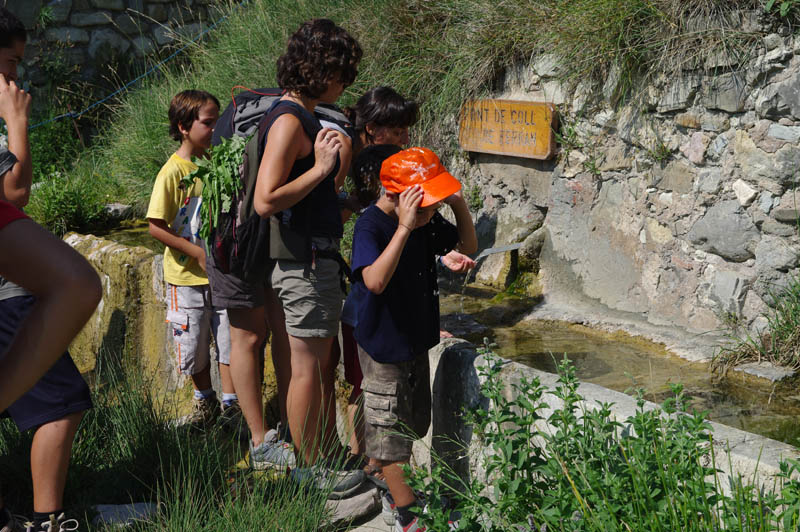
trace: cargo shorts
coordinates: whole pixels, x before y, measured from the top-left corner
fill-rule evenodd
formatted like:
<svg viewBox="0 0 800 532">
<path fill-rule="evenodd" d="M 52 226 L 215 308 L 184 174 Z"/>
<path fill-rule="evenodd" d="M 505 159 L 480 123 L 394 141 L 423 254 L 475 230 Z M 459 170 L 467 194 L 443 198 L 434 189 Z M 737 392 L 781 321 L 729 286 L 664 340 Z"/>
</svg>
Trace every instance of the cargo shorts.
<svg viewBox="0 0 800 532">
<path fill-rule="evenodd" d="M 431 422 L 431 400 L 429 359 L 427 350 L 410 361 L 397 363 L 381 363 L 376 361 L 358 345 L 358 353 L 363 375 L 362 385 L 364 402 L 365 434 L 366 453 L 369 458 L 394 462 L 408 461 L 411 455 L 413 441 L 426 435 Z"/>
<path fill-rule="evenodd" d="M 330 338 L 338 335 L 340 318 L 344 296 L 342 289 L 342 274 L 339 263 L 333 259 L 318 257 L 311 263 L 278 259 L 272 271 L 271 284 L 283 306 L 287 333 L 298 338 Z M 314 237 L 312 241 L 321 249 L 338 249 L 338 241 Z"/>
<path fill-rule="evenodd" d="M 188 375 L 194 375 L 205 369 L 210 362 L 210 347 L 212 334 L 215 342 L 218 362 L 226 365 L 230 365 L 230 325 L 226 309 L 213 306 L 209 285 L 187 286 L 179 286 L 168 284 L 168 304 L 166 320 L 170 326 L 174 342 L 174 348 L 179 372 Z"/>
</svg>

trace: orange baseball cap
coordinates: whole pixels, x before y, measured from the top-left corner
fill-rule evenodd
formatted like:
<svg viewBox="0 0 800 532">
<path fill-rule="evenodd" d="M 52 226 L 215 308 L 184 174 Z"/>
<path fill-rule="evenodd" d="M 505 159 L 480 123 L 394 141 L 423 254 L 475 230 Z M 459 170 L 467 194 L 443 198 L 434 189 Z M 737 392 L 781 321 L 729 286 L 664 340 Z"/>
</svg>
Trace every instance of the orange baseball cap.
<svg viewBox="0 0 800 532">
<path fill-rule="evenodd" d="M 415 185 L 420 185 L 424 193 L 420 207 L 426 207 L 443 200 L 461 189 L 461 185 L 441 164 L 437 155 L 429 149 L 420 147 L 411 147 L 395 154 L 385 159 L 382 164 L 380 174 L 381 183 L 388 192 L 401 193 L 406 189 Z"/>
</svg>

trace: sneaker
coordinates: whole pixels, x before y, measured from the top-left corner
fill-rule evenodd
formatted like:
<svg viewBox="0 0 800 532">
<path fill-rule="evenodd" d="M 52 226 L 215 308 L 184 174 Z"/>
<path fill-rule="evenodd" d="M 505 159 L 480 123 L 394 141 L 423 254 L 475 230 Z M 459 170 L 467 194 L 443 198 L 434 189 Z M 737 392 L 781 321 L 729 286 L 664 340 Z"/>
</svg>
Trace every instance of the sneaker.
<svg viewBox="0 0 800 532">
<path fill-rule="evenodd" d="M 381 514 L 384 522 L 390 526 L 396 522 L 398 514 L 395 503 L 391 494 L 387 491 L 381 495 Z"/>
<path fill-rule="evenodd" d="M 419 522 L 418 517 L 415 517 L 408 525 L 404 526 L 400 523 L 399 516 L 394 523 L 394 532 L 422 532 L 426 531 L 426 527 L 422 526 Z"/>
<path fill-rule="evenodd" d="M 236 434 L 242 441 L 249 436 L 249 430 L 245 420 L 238 401 L 235 401 L 228 406 L 222 405 L 222 411 L 218 419 L 218 424 L 226 431 L 232 434 Z"/>
<path fill-rule="evenodd" d="M 216 421 L 220 414 L 220 405 L 216 398 L 216 395 L 212 395 L 204 398 L 193 398 L 192 407 L 192 411 L 186 419 L 189 424 L 198 427 L 204 428 L 211 425 Z"/>
<path fill-rule="evenodd" d="M 259 446 L 254 448 L 251 439 L 249 442 L 249 463 L 252 470 L 266 470 L 271 469 L 279 471 L 284 471 L 287 469 L 294 469 L 296 466 L 296 459 L 291 445 L 278 438 L 278 433 L 274 428 L 265 435 L 264 441 Z"/>
<path fill-rule="evenodd" d="M 328 493 L 327 498 L 335 500 L 348 498 L 356 492 L 365 481 L 364 472 L 358 469 L 354 470 L 335 470 L 318 464 L 310 467 L 299 468 L 291 470 L 291 477 L 299 484 L 305 486 L 312 486 L 317 489 Z"/>
<path fill-rule="evenodd" d="M 39 527 L 34 527 L 33 522 L 27 522 L 26 525 L 25 532 L 67 532 L 78 531 L 79 522 L 75 519 L 66 519 L 65 513 L 61 513 L 57 518 L 54 514 L 50 514 L 48 521 L 41 523 Z"/>
<path fill-rule="evenodd" d="M 16 515 L 12 514 L 5 508 L 5 512 L 8 518 L 8 522 L 1 529 L 0 527 L 0 532 L 25 532 L 25 527 L 29 524 L 27 519 L 23 516 Z"/>
</svg>

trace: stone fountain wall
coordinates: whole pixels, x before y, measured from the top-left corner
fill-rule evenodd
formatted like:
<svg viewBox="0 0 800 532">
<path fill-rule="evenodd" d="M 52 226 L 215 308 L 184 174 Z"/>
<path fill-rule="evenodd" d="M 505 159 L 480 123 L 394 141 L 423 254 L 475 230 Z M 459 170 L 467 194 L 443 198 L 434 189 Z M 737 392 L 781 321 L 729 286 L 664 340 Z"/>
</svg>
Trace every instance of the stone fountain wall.
<svg viewBox="0 0 800 532">
<path fill-rule="evenodd" d="M 560 65 L 548 55 L 506 73 L 502 87 L 490 97 L 553 102 L 559 106 L 563 140 L 558 158 L 547 162 L 484 154 L 470 154 L 468 160 L 452 162 L 468 183 L 467 190 L 478 190 L 482 206 L 478 212 L 478 229 L 482 247 L 524 241 L 520 256 L 536 257 L 544 246 L 540 276 L 548 293 L 570 288 L 610 309 L 635 313 L 658 325 L 674 325 L 694 331 L 716 330 L 727 320 L 736 319 L 755 330 L 764 327 L 770 292 L 785 285 L 790 276 L 798 274 L 799 194 L 795 191 L 800 175 L 800 38 L 768 33 L 750 60 L 741 63 L 732 57 L 710 57 L 704 70 L 690 71 L 637 88 L 638 104 L 617 103 L 621 86 L 613 72 L 603 84 L 566 87 L 557 80 Z M 490 256 L 477 273 L 477 279 L 502 286 L 508 284 L 515 256 Z"/>
<path fill-rule="evenodd" d="M 20 77 L 36 86 L 43 86 L 47 83 L 48 68 L 52 69 L 54 60 L 62 62 L 59 68 L 77 69 L 77 76 L 84 81 L 99 82 L 109 64 L 121 65 L 141 63 L 146 56 L 170 46 L 180 36 L 194 38 L 219 16 L 215 6 L 219 0 L 0 0 L 10 11 L 19 17 L 30 31 L 28 46 Z"/>
</svg>

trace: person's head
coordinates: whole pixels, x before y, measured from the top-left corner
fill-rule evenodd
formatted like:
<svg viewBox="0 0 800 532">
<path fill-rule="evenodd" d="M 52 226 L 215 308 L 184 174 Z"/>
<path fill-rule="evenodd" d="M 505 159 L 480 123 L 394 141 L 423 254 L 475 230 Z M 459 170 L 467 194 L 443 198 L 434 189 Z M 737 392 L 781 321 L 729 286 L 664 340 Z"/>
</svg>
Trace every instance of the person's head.
<svg viewBox="0 0 800 532">
<path fill-rule="evenodd" d="M 204 150 L 210 147 L 212 133 L 218 118 L 220 105 L 218 99 L 208 92 L 199 90 L 185 90 L 175 95 L 171 102 L 169 110 L 170 134 L 173 139 L 182 143 L 188 143 L 197 150 Z"/>
<path fill-rule="evenodd" d="M 417 211 L 416 227 L 420 227 L 428 223 L 445 199 L 459 191 L 461 187 L 460 183 L 442 166 L 437 155 L 427 148 L 413 147 L 401 151 L 385 159 L 382 164 L 380 174 L 381 182 L 385 190 L 386 197 L 397 205 L 397 199 L 402 192 L 408 188 L 417 185 L 421 186 L 423 193 L 422 201 Z"/>
<path fill-rule="evenodd" d="M 417 122 L 419 113 L 418 104 L 412 100 L 406 99 L 390 87 L 380 86 L 371 89 L 361 96 L 354 106 L 348 109 L 355 130 L 365 146 L 376 144 L 394 144 L 403 148 L 408 142 L 408 129 Z"/>
<path fill-rule="evenodd" d="M 352 165 L 352 176 L 356 189 L 356 194 L 361 205 L 366 206 L 377 200 L 380 195 L 381 189 L 380 171 L 383 161 L 390 156 L 400 152 L 402 148 L 393 144 L 381 144 L 369 146 L 359 152 Z"/>
<path fill-rule="evenodd" d="M 17 81 L 17 68 L 24 54 L 27 33 L 24 26 L 21 21 L 6 8 L 0 7 L 0 73 L 5 77 L 7 81 Z"/>
<path fill-rule="evenodd" d="M 277 79 L 280 87 L 296 95 L 329 103 L 335 102 L 346 87 L 352 84 L 357 74 L 357 67 L 362 55 L 362 50 L 358 42 L 343 29 L 328 19 L 314 19 L 304 23 L 289 39 L 286 53 L 277 60 Z"/>
</svg>

